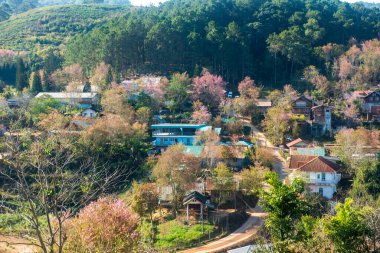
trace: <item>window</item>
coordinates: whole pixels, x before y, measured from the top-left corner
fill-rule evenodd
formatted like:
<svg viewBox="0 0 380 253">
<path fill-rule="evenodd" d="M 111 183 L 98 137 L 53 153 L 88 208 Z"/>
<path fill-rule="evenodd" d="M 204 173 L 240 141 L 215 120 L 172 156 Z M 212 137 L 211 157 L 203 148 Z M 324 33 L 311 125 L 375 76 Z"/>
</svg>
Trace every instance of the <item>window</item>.
<svg viewBox="0 0 380 253">
<path fill-rule="evenodd" d="M 323 188 L 319 188 L 319 194 L 323 196 Z"/>
<path fill-rule="evenodd" d="M 317 174 L 317 179 L 320 179 L 320 174 Z"/>
<path fill-rule="evenodd" d="M 191 139 L 189 138 L 187 138 L 187 145 L 190 145 L 191 143 Z"/>
<path fill-rule="evenodd" d="M 305 107 L 306 106 L 306 102 L 302 101 L 297 101 L 296 104 L 297 107 Z"/>
<path fill-rule="evenodd" d="M 326 181 L 326 173 L 322 173 L 322 181 Z"/>
</svg>

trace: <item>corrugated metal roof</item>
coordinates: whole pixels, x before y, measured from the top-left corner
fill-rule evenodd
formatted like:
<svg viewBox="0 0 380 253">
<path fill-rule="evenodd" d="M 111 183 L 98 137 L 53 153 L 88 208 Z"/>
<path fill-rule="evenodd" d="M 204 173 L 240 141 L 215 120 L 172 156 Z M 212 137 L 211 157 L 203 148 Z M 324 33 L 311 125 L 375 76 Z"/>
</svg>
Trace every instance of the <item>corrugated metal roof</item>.
<svg viewBox="0 0 380 253">
<path fill-rule="evenodd" d="M 49 96 L 55 99 L 59 99 L 82 98 L 89 98 L 91 99 L 96 97 L 97 95 L 97 93 L 93 92 L 41 92 L 36 95 L 36 98 L 39 98 L 45 96 Z"/>
<path fill-rule="evenodd" d="M 185 146 L 184 154 L 185 152 L 185 154 L 194 155 L 196 157 L 200 157 L 200 156 L 203 151 L 204 147 L 202 146 Z"/>
<path fill-rule="evenodd" d="M 292 154 L 300 155 L 317 156 L 324 156 L 326 155 L 326 151 L 325 148 L 321 147 L 317 147 L 313 148 L 298 148 L 292 152 L 294 153 Z"/>
</svg>

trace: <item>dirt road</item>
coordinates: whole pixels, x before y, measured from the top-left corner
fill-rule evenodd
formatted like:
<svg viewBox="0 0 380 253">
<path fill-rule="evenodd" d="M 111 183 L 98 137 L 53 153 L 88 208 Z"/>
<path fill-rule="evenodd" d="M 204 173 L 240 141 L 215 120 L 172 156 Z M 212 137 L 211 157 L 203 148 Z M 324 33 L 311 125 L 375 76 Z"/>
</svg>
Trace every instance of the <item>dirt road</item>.
<svg viewBox="0 0 380 253">
<path fill-rule="evenodd" d="M 182 253 L 206 253 L 219 252 L 230 248 L 238 244 L 247 240 L 257 233 L 258 229 L 264 224 L 264 217 L 267 215 L 259 208 L 261 207 L 257 207 L 251 212 L 249 212 L 250 217 L 248 219 L 242 226 L 235 231 L 229 235 L 216 241 L 210 243 L 206 245 L 178 252 Z"/>
<path fill-rule="evenodd" d="M 270 142 L 262 132 L 260 131 L 255 127 L 253 127 L 253 134 L 257 141 L 257 144 L 261 147 L 265 147 L 269 148 L 273 150 L 273 155 L 275 159 L 275 163 L 273 165 L 274 170 L 280 175 L 281 180 L 285 179 L 287 175 L 286 168 L 286 160 L 281 156 L 279 152 L 279 148 L 270 143 Z"/>
<path fill-rule="evenodd" d="M 35 247 L 31 246 L 28 241 L 17 237 L 0 235 L 0 253 L 33 253 L 38 252 Z"/>
</svg>

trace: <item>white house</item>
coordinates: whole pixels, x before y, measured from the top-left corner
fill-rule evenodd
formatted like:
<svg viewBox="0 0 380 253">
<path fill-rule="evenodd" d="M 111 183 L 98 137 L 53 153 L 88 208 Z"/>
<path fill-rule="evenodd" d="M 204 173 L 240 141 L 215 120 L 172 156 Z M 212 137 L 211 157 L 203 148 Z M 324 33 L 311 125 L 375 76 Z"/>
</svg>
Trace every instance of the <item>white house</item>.
<svg viewBox="0 0 380 253">
<path fill-rule="evenodd" d="M 336 163 L 331 161 L 324 157 L 320 156 L 315 156 L 293 155 L 291 157 L 289 167 L 293 171 L 289 174 L 289 178 L 291 182 L 296 178 L 300 178 L 304 180 L 311 192 L 315 192 L 319 193 L 324 197 L 331 200 L 336 192 L 337 185 L 341 179 L 341 174 L 338 173 L 340 167 Z"/>
</svg>

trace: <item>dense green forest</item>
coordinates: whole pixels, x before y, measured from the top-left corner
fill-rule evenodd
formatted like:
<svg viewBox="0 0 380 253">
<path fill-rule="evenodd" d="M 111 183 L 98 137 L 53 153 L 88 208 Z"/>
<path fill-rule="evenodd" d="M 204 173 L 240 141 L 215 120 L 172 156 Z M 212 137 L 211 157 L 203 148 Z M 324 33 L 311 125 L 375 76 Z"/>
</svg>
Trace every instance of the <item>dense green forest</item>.
<svg viewBox="0 0 380 253">
<path fill-rule="evenodd" d="M 132 8 L 100 4 L 95 5 L 55 6 L 36 8 L 20 14 L 13 15 L 7 20 L 0 22 L 0 47 L 17 51 L 27 51 L 30 56 L 25 62 L 30 71 L 79 63 L 89 77 L 101 62 L 111 65 L 113 72 L 125 76 L 129 73 L 153 73 L 161 75 L 170 75 L 174 72 L 187 72 L 193 76 L 200 74 L 203 68 L 208 68 L 211 72 L 219 74 L 230 83 L 229 89 L 236 90 L 236 84 L 246 76 L 250 76 L 267 88 L 277 88 L 289 83 L 301 90 L 305 87 L 303 71 L 308 65 L 314 65 L 329 79 L 333 79 L 334 60 L 353 45 L 360 45 L 363 41 L 378 38 L 380 30 L 380 9 L 372 6 L 368 8 L 361 4 L 350 4 L 336 0 L 194 0 L 170 0 L 157 7 Z M 107 3 L 129 3 L 129 1 L 106 1 L 90 1 L 90 2 Z M 57 2 L 40 0 L 38 4 L 53 4 Z M 50 62 L 50 66 L 43 66 L 42 62 Z M 60 62 L 52 62 L 55 57 Z M 0 16 L 9 14 L 0 12 Z M 20 4 L 28 2 L 20 0 Z"/>
<path fill-rule="evenodd" d="M 212 71 L 221 75 L 234 85 L 245 76 L 250 76 L 267 85 L 282 85 L 288 82 L 296 83 L 301 77 L 301 70 L 312 64 L 323 70 L 326 57 L 334 58 L 334 49 L 326 56 L 320 47 L 330 43 L 335 48 L 350 46 L 349 39 L 354 38 L 359 42 L 377 37 L 380 30 L 380 10 L 376 8 L 367 8 L 360 4 L 350 4 L 334 0 L 227 0 L 223 1 L 213 0 L 171 0 L 157 7 L 149 7 L 135 10 L 122 17 L 117 18 L 87 33 L 78 35 L 67 47 L 65 54 L 67 64 L 79 63 L 89 72 L 100 62 L 104 61 L 123 73 L 129 70 L 167 74 L 177 71 L 185 71 L 197 75 L 202 67 L 206 67 Z"/>
</svg>

